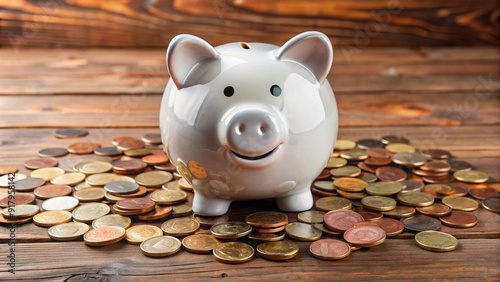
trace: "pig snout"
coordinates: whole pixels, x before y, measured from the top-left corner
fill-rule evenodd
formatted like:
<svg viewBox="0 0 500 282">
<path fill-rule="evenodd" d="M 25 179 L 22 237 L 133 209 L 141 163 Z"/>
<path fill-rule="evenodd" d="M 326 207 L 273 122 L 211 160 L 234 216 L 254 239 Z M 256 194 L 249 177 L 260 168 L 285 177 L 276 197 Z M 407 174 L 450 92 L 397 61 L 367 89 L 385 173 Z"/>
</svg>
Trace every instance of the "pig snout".
<svg viewBox="0 0 500 282">
<path fill-rule="evenodd" d="M 234 107 L 224 114 L 219 127 L 219 137 L 222 145 L 228 149 L 235 159 L 246 162 L 257 161 L 271 157 L 279 148 L 285 139 L 285 130 L 284 125 L 278 114 L 271 109 L 267 109 L 262 106 L 255 106 L 246 105 L 238 107 Z"/>
</svg>

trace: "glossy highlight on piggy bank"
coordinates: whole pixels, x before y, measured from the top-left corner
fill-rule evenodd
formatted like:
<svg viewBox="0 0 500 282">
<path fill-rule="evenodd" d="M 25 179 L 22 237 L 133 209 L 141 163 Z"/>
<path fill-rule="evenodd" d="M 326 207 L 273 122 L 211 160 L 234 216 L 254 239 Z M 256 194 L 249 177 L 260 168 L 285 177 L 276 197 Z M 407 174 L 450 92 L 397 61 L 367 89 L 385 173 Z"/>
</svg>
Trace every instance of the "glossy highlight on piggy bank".
<svg viewBox="0 0 500 282">
<path fill-rule="evenodd" d="M 274 198 L 279 209 L 294 212 L 310 209 L 313 203 L 310 185 L 323 169 L 331 154 L 337 134 L 338 124 L 337 108 L 333 92 L 326 78 L 330 70 L 333 58 L 332 46 L 327 36 L 318 32 L 305 32 L 294 37 L 280 47 L 263 43 L 229 43 L 214 48 L 204 40 L 191 35 L 178 35 L 170 43 L 167 53 L 167 65 L 171 78 L 166 87 L 161 104 L 160 115 L 160 130 L 165 150 L 181 175 L 194 186 L 193 210 L 196 214 L 212 216 L 225 214 L 232 201 Z"/>
</svg>

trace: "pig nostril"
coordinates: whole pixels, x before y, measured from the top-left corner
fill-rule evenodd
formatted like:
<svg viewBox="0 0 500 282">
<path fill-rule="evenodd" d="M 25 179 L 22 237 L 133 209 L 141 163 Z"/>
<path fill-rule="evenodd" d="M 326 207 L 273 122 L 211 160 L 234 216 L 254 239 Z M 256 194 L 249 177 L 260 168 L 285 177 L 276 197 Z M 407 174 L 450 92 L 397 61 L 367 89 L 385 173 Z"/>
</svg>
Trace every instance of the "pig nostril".
<svg viewBox="0 0 500 282">
<path fill-rule="evenodd" d="M 259 134 L 263 135 L 267 130 L 267 125 L 263 124 L 261 124 L 259 128 Z"/>
<path fill-rule="evenodd" d="M 245 130 L 245 125 L 243 124 L 239 124 L 236 129 L 236 130 L 238 134 L 242 134 Z"/>
</svg>

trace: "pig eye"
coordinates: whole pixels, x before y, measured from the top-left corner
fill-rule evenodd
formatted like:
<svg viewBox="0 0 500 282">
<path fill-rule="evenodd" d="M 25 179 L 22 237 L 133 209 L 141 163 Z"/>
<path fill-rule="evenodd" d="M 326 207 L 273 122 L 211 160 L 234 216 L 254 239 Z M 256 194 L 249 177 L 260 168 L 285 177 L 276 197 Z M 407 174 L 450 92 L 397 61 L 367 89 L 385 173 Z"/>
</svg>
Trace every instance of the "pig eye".
<svg viewBox="0 0 500 282">
<path fill-rule="evenodd" d="M 281 88 L 277 85 L 273 85 L 270 89 L 271 94 L 274 96 L 276 96 L 276 97 L 281 95 Z"/>
<path fill-rule="evenodd" d="M 230 86 L 227 86 L 224 90 L 224 94 L 226 97 L 230 97 L 233 96 L 234 92 L 234 88 Z"/>
</svg>

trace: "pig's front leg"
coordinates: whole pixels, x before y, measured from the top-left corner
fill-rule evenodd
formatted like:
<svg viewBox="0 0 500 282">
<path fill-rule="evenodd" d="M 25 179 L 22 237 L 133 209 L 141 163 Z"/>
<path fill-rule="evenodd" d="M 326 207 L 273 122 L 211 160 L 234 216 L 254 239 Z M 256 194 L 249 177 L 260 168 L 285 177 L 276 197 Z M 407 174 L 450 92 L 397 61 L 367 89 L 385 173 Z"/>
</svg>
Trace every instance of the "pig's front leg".
<svg viewBox="0 0 500 282">
<path fill-rule="evenodd" d="M 310 189 L 311 183 L 309 183 L 304 187 L 297 190 L 299 191 L 293 194 L 281 197 L 276 199 L 276 201 L 278 208 L 284 211 L 293 212 L 299 212 L 307 210 L 313 207 L 313 198 Z"/>
<path fill-rule="evenodd" d="M 193 212 L 199 215 L 206 216 L 218 216 L 222 215 L 226 213 L 232 201 L 218 198 L 208 198 L 202 194 L 195 192 L 193 200 Z"/>
</svg>

